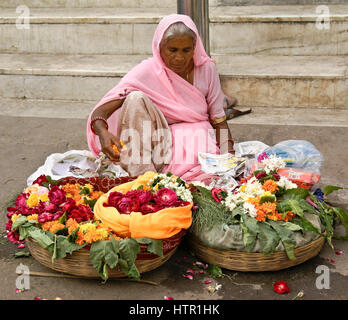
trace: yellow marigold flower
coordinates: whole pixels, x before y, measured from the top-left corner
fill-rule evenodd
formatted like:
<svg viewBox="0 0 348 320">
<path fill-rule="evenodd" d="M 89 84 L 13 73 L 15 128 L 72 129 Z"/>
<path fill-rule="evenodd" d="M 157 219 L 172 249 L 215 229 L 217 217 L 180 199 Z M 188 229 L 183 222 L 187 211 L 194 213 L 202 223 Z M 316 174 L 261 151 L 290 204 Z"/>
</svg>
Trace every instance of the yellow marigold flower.
<svg viewBox="0 0 348 320">
<path fill-rule="evenodd" d="M 43 194 L 40 195 L 39 198 L 40 201 L 45 202 L 49 201 L 49 199 L 48 195 L 43 193 Z"/>
<path fill-rule="evenodd" d="M 32 208 L 38 205 L 39 203 L 39 198 L 37 194 L 32 193 L 29 197 L 26 202 L 28 207 L 31 208 Z"/>
<path fill-rule="evenodd" d="M 17 215 L 18 214 L 13 214 L 11 218 L 11 220 L 14 224 L 15 223 L 17 219 L 21 216 L 21 214 Z"/>
<path fill-rule="evenodd" d="M 239 192 L 245 192 L 246 188 L 246 185 L 242 185 L 239 190 L 241 191 Z"/>
<path fill-rule="evenodd" d="M 273 196 L 273 195 L 270 191 L 266 191 L 260 196 L 262 197 L 266 197 Z"/>
<path fill-rule="evenodd" d="M 80 225 L 80 231 L 84 234 L 86 234 L 88 232 L 94 231 L 96 230 L 96 226 L 92 223 L 88 223 Z"/>
<path fill-rule="evenodd" d="M 108 231 L 102 228 L 100 228 L 96 230 L 96 235 L 97 235 L 99 239 L 97 240 L 105 240 L 108 236 Z"/>
<path fill-rule="evenodd" d="M 91 194 L 93 191 L 94 190 L 92 185 L 90 184 L 86 184 L 82 187 L 85 188 L 87 188 L 90 192 Z"/>
<path fill-rule="evenodd" d="M 27 218 L 28 221 L 38 221 L 38 214 L 34 214 L 29 216 Z"/>
</svg>

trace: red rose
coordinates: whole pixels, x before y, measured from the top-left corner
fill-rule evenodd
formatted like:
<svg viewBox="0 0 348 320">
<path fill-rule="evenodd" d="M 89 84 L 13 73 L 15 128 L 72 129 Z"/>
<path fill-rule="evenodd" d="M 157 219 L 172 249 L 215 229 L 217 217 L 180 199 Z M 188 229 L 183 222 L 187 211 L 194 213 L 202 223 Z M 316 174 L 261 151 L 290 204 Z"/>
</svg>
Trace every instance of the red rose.
<svg viewBox="0 0 348 320">
<path fill-rule="evenodd" d="M 38 218 L 38 222 L 40 223 L 44 223 L 50 221 L 52 221 L 54 217 L 53 213 L 45 212 L 41 214 Z"/>
<path fill-rule="evenodd" d="M 58 205 L 62 204 L 66 199 L 64 191 L 62 190 L 57 186 L 53 186 L 49 192 L 48 195 L 51 204 L 52 203 Z"/>
<path fill-rule="evenodd" d="M 140 207 L 140 204 L 138 199 L 132 199 L 127 197 L 123 197 L 118 203 L 117 207 L 118 211 L 122 214 L 130 214 L 131 212 L 135 212 L 139 211 Z"/>
<path fill-rule="evenodd" d="M 190 202 L 181 200 L 176 201 L 173 205 L 173 207 L 182 207 L 186 206 L 190 204 Z"/>
<path fill-rule="evenodd" d="M 130 190 L 132 191 L 128 191 L 124 196 L 128 198 L 135 199 L 133 198 L 137 198 L 145 191 L 141 190 Z"/>
<path fill-rule="evenodd" d="M 42 183 L 47 182 L 48 182 L 47 177 L 46 179 L 46 175 L 42 175 L 38 177 L 33 183 L 34 184 L 39 184 L 41 187 Z"/>
<path fill-rule="evenodd" d="M 283 281 L 279 281 L 275 283 L 274 282 L 273 289 L 273 290 L 279 294 L 289 293 L 290 291 L 290 289 L 287 283 L 288 282 Z"/>
<path fill-rule="evenodd" d="M 11 219 L 9 219 L 6 225 L 6 229 L 7 231 L 11 231 L 12 225 L 13 223 Z"/>
<path fill-rule="evenodd" d="M 7 218 L 9 218 L 9 220 L 12 216 L 13 215 L 17 213 L 17 209 L 14 207 L 8 207 L 7 210 Z"/>
<path fill-rule="evenodd" d="M 58 220 L 62 215 L 63 217 L 64 212 L 61 210 L 57 211 L 54 215 L 53 220 Z"/>
<path fill-rule="evenodd" d="M 158 190 L 154 197 L 155 202 L 160 205 L 167 207 L 169 207 L 173 205 L 178 199 L 178 198 L 174 190 L 167 188 L 163 188 L 159 190 Z"/>
<path fill-rule="evenodd" d="M 61 206 L 63 212 L 68 212 L 68 213 L 72 211 L 75 207 L 76 206 L 76 202 L 75 200 L 71 198 L 67 198 L 65 203 Z"/>
<path fill-rule="evenodd" d="M 104 206 L 116 207 L 114 208 L 116 208 L 119 201 L 123 196 L 123 194 L 119 192 L 115 191 L 113 192 L 111 192 L 108 197 L 108 204 Z"/>
<path fill-rule="evenodd" d="M 159 211 L 163 209 L 163 207 L 157 204 L 153 203 L 146 203 L 141 206 L 140 210 L 143 214 L 147 214 L 152 213 Z"/>
<path fill-rule="evenodd" d="M 211 191 L 211 193 L 213 197 L 216 202 L 221 202 L 223 200 L 220 195 L 220 194 L 222 190 L 215 188 L 214 187 Z"/>
<path fill-rule="evenodd" d="M 72 218 L 76 220 L 79 223 L 85 221 L 87 221 L 93 219 L 93 214 L 89 206 L 82 205 L 78 205 L 75 209 L 74 208 L 68 216 L 68 218 Z"/>
<path fill-rule="evenodd" d="M 44 211 L 52 213 L 57 211 L 57 205 L 56 205 L 52 203 L 51 203 L 47 205 L 46 205 L 44 209 Z"/>
<path fill-rule="evenodd" d="M 140 203 L 140 205 L 146 204 L 153 200 L 153 195 L 151 191 L 142 191 L 139 196 L 138 198 Z"/>
</svg>

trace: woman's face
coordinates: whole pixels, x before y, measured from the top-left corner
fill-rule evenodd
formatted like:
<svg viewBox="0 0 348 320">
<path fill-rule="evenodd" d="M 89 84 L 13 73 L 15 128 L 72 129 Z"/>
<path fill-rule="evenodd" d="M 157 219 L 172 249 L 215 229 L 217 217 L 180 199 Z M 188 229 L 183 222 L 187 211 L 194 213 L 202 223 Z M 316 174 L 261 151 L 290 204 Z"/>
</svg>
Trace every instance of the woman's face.
<svg viewBox="0 0 348 320">
<path fill-rule="evenodd" d="M 188 35 L 184 35 L 182 36 L 178 36 L 167 41 L 162 47 L 160 51 L 161 56 L 166 66 L 173 71 L 178 74 L 182 74 L 183 75 L 189 71 L 191 67 L 191 63 L 193 60 L 194 50 L 194 46 L 192 37 Z"/>
</svg>

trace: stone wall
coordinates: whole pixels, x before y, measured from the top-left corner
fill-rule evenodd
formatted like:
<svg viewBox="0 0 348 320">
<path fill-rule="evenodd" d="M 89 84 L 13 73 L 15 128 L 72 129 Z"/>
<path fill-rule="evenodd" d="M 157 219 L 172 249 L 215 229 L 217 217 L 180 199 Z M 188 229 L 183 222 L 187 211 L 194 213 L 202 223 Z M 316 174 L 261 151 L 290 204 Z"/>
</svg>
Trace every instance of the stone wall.
<svg viewBox="0 0 348 320">
<path fill-rule="evenodd" d="M 227 6 L 232 5 L 236 6 L 255 5 L 305 5 L 328 4 L 348 4 L 348 0 L 215 0 L 219 6 Z"/>
</svg>

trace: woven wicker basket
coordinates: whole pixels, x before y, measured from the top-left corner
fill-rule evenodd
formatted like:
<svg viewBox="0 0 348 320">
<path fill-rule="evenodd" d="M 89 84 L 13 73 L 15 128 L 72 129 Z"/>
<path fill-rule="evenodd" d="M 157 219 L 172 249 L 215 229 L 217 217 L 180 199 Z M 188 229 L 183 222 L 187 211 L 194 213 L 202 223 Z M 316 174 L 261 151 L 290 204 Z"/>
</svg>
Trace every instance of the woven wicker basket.
<svg viewBox="0 0 348 320">
<path fill-rule="evenodd" d="M 56 259 L 53 264 L 51 261 L 52 254 L 42 247 L 32 239 L 28 238 L 26 242 L 32 257 L 45 266 L 54 270 L 84 278 L 101 278 L 89 259 L 89 250 L 85 248 L 76 251 L 62 259 Z M 157 268 L 166 262 L 175 252 L 180 243 L 182 238 L 187 232 L 183 230 L 170 238 L 162 240 L 162 247 L 164 256 L 160 257 L 147 251 L 147 245 L 144 244 L 140 244 L 140 252 L 137 256 L 135 264 L 140 274 Z M 59 185 L 68 183 L 73 184 L 78 183 L 82 185 L 88 183 L 93 185 L 94 189 L 105 193 L 115 186 L 134 180 L 137 177 L 125 177 L 112 179 L 95 177 L 89 178 L 83 178 L 67 177 L 59 180 Z M 108 269 L 109 278 L 118 278 L 127 277 L 127 275 L 120 270 L 119 266 L 117 266 L 113 269 Z"/>
<path fill-rule="evenodd" d="M 296 259 L 294 260 L 289 260 L 285 251 L 279 251 L 267 256 L 262 253 L 251 253 L 233 250 L 220 250 L 212 248 L 204 244 L 194 234 L 189 234 L 187 237 L 188 243 L 196 256 L 205 262 L 217 265 L 230 270 L 250 272 L 276 271 L 288 268 L 302 263 L 316 256 L 320 251 L 325 241 L 324 237 L 321 237 L 301 247 L 295 248 L 294 252 Z"/>
<path fill-rule="evenodd" d="M 53 264 L 51 261 L 52 254 L 40 246 L 37 242 L 30 238 L 26 240 L 31 255 L 39 262 L 45 266 L 54 270 L 83 278 L 100 278 L 97 271 L 92 264 L 89 257 L 89 250 L 83 248 L 77 251 L 76 251 L 62 259 L 56 259 Z M 135 263 L 139 273 L 147 272 L 155 269 L 162 265 L 176 252 L 177 245 L 161 257 L 155 256 L 155 258 L 149 259 L 136 260 Z M 119 266 L 117 266 L 113 269 L 108 269 L 108 274 L 109 278 L 121 278 L 128 276 L 120 270 Z"/>
</svg>

